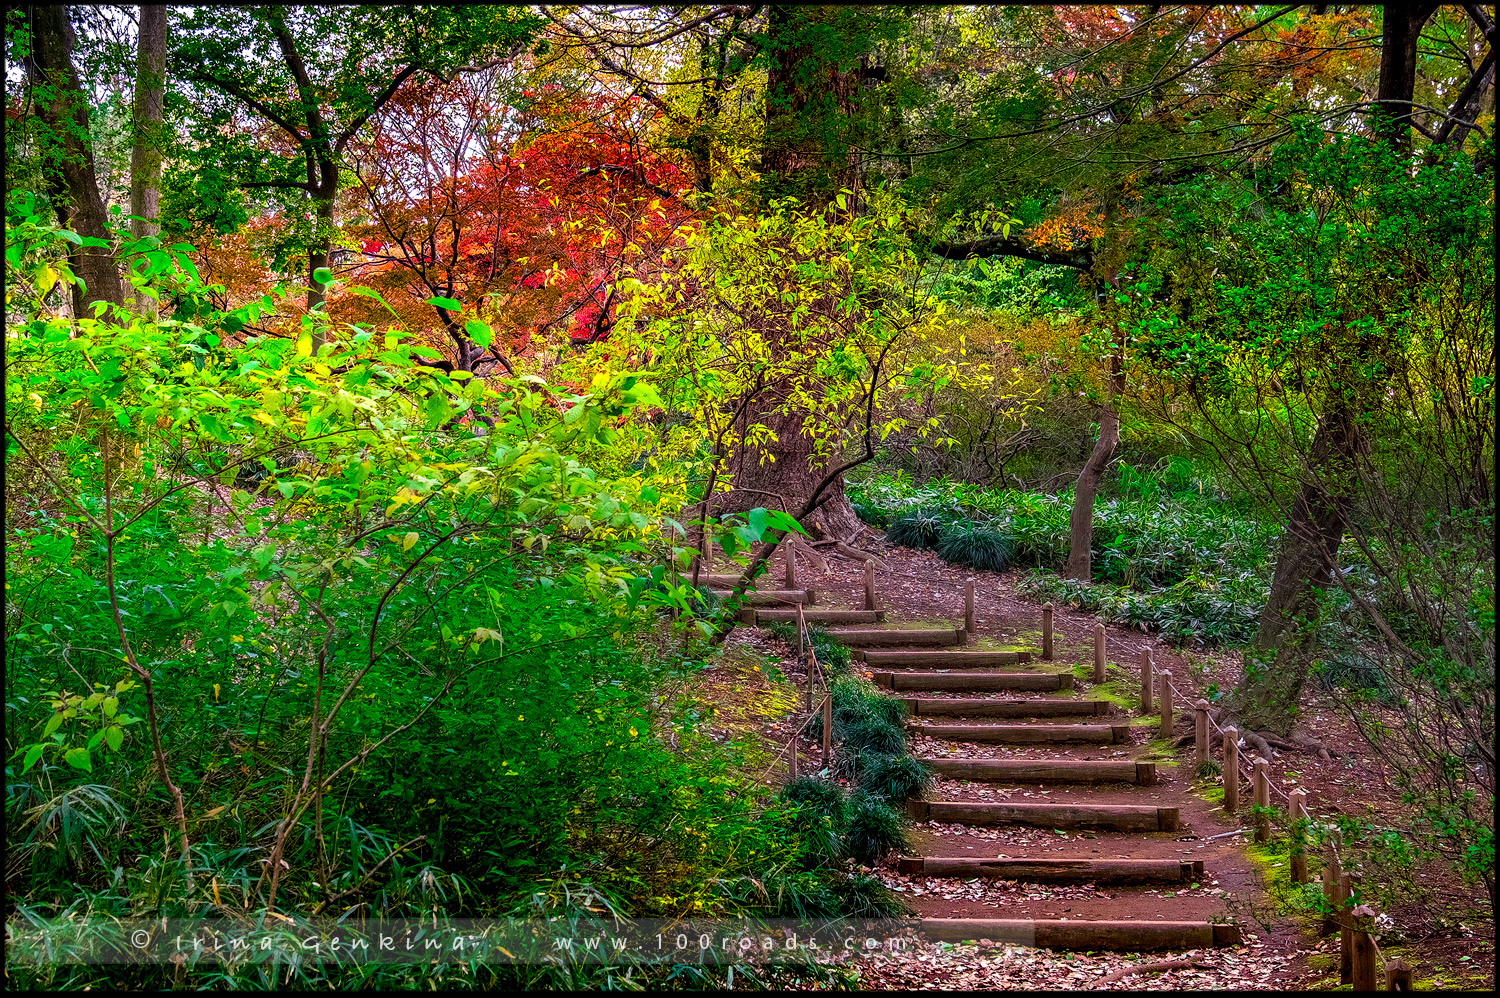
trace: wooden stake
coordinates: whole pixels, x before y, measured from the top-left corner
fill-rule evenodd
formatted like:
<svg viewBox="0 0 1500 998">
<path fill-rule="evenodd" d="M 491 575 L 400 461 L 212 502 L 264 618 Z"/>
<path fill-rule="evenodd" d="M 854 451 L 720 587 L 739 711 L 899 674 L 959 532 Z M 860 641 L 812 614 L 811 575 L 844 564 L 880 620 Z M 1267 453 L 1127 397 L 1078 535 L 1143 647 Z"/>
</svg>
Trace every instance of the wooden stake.
<svg viewBox="0 0 1500 998">
<path fill-rule="evenodd" d="M 783 549 L 785 560 L 784 589 L 793 590 L 797 588 L 796 558 L 794 549 L 788 544 L 783 544 Z"/>
<path fill-rule="evenodd" d="M 1094 627 L 1094 655 L 1093 684 L 1098 685 L 1105 683 L 1106 669 L 1106 630 L 1103 623 L 1096 623 Z"/>
<path fill-rule="evenodd" d="M 1227 812 L 1232 816 L 1238 813 L 1239 805 L 1238 732 L 1236 727 L 1227 727 L 1223 733 L 1223 774 L 1225 794 L 1224 805 Z"/>
<path fill-rule="evenodd" d="M 1361 905 L 1353 910 L 1351 917 L 1354 927 L 1352 931 L 1352 957 L 1351 980 L 1354 991 L 1375 991 L 1377 974 L 1377 961 L 1376 946 L 1371 934 L 1375 912 L 1367 906 Z"/>
<path fill-rule="evenodd" d="M 966 579 L 965 588 L 965 622 L 964 627 L 966 632 L 971 635 L 976 632 L 974 602 L 975 586 L 974 579 L 971 577 Z"/>
<path fill-rule="evenodd" d="M 822 706 L 822 768 L 826 768 L 830 765 L 831 753 L 831 741 L 832 709 L 831 694 L 825 694 Z"/>
<path fill-rule="evenodd" d="M 793 732 L 789 742 L 789 769 L 790 779 L 794 781 L 799 778 L 799 769 L 797 749 L 797 733 Z"/>
<path fill-rule="evenodd" d="M 1041 658 L 1047 662 L 1053 660 L 1054 638 L 1054 605 L 1049 601 L 1042 608 L 1043 625 L 1042 644 Z"/>
<path fill-rule="evenodd" d="M 1306 831 L 1307 819 L 1306 802 L 1307 790 L 1299 787 L 1289 793 L 1288 815 L 1291 823 L 1290 848 L 1291 882 L 1300 885 L 1309 881 L 1306 851 Z"/>
<path fill-rule="evenodd" d="M 797 617 L 797 626 L 798 636 L 797 645 L 799 658 L 806 654 L 806 648 L 805 639 L 806 629 L 803 604 L 799 603 L 796 607 Z"/>
<path fill-rule="evenodd" d="M 1412 991 L 1412 971 L 1404 959 L 1398 958 L 1385 963 L 1385 991 Z"/>
<path fill-rule="evenodd" d="M 1341 876 L 1338 922 L 1340 930 L 1340 984 L 1351 984 L 1353 977 L 1353 929 L 1350 909 L 1359 883 L 1358 874 L 1346 871 Z"/>
<path fill-rule="evenodd" d="M 1196 770 L 1200 771 L 1209 758 L 1209 743 L 1208 738 L 1209 716 L 1209 703 L 1201 699 L 1194 704 L 1195 765 Z"/>
<path fill-rule="evenodd" d="M 1253 761 L 1253 801 L 1257 810 L 1254 825 L 1254 841 L 1265 842 L 1270 839 L 1269 800 L 1269 777 L 1268 773 L 1269 761 L 1258 755 Z"/>
<path fill-rule="evenodd" d="M 875 564 L 873 560 L 867 560 L 864 565 L 865 573 L 864 579 L 865 593 L 865 610 L 872 611 L 876 609 L 875 596 Z"/>
<path fill-rule="evenodd" d="M 1322 875 L 1324 901 L 1328 911 L 1323 920 L 1320 930 L 1320 935 L 1326 935 L 1334 931 L 1338 926 L 1337 916 L 1342 900 L 1342 876 L 1339 852 L 1339 835 L 1335 832 L 1331 836 L 1327 844 L 1327 854 Z"/>
<path fill-rule="evenodd" d="M 1154 682 L 1153 665 L 1151 651 L 1147 648 L 1141 652 L 1141 678 L 1140 709 L 1142 713 L 1148 715 L 1153 712 L 1153 696 Z"/>
<path fill-rule="evenodd" d="M 1158 673 L 1158 687 L 1157 694 L 1159 702 L 1160 720 L 1159 731 L 1160 737 L 1170 737 L 1173 730 L 1172 703 L 1170 679 L 1172 672 L 1164 670 Z"/>
</svg>

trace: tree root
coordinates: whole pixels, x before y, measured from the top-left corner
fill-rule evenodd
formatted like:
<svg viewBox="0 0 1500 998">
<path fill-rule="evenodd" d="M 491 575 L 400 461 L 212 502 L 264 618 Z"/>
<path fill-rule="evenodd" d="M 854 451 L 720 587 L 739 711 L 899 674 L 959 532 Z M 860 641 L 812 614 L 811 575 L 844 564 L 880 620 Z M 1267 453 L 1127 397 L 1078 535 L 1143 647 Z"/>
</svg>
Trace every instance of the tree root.
<svg viewBox="0 0 1500 998">
<path fill-rule="evenodd" d="M 1102 985 L 1115 982 L 1137 973 L 1148 973 L 1179 969 L 1195 968 L 1200 969 L 1210 969 L 1212 965 L 1200 960 L 1179 959 L 1158 962 L 1147 964 L 1138 964 L 1099 979 L 1094 983 Z"/>
<path fill-rule="evenodd" d="M 789 538 L 783 541 L 783 546 L 789 547 L 799 559 L 804 559 L 820 572 L 826 575 L 829 570 L 827 561 L 809 544 L 798 538 Z"/>
</svg>

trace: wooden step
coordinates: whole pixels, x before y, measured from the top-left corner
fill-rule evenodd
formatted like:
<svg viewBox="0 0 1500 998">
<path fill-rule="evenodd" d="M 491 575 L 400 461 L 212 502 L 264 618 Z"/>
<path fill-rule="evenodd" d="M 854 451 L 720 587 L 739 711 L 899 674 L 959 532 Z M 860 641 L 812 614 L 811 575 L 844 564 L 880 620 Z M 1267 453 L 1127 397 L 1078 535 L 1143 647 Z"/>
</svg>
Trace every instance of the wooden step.
<svg viewBox="0 0 1500 998">
<path fill-rule="evenodd" d="M 1072 689 L 1074 677 L 1071 673 L 1021 673 L 975 672 L 938 673 L 920 672 L 874 672 L 871 679 L 877 684 L 893 690 L 938 691 L 950 690 L 965 691 L 1007 690 L 1049 692 Z"/>
<path fill-rule="evenodd" d="M 812 604 L 816 602 L 814 590 L 771 590 L 763 592 L 750 591 L 740 595 L 741 604 L 771 607 L 799 604 Z M 721 599 L 727 598 L 733 591 L 728 589 L 713 589 L 714 593 Z"/>
<path fill-rule="evenodd" d="M 921 651 L 900 649 L 857 651 L 854 657 L 873 667 L 893 668 L 922 668 L 931 667 L 951 669 L 967 669 L 977 667 L 1002 667 L 1028 664 L 1032 662 L 1032 653 L 1028 651 Z"/>
<path fill-rule="evenodd" d="M 886 611 L 819 609 L 821 610 L 803 610 L 803 618 L 807 624 L 855 624 L 884 622 L 886 618 Z M 762 626 L 769 623 L 796 623 L 798 616 L 795 610 L 775 610 L 761 609 L 753 611 L 756 619 L 747 622 Z"/>
<path fill-rule="evenodd" d="M 1241 935 L 1238 925 L 1191 921 L 1167 921 L 1155 919 L 1126 920 L 1002 919 L 950 919 L 922 918 L 916 927 L 931 940 L 952 942 L 986 939 L 999 943 L 1060 950 L 1102 950 L 1128 952 L 1159 950 L 1181 951 L 1240 945 Z"/>
<path fill-rule="evenodd" d="M 1015 824 L 1061 829 L 1092 828 L 1114 831 L 1139 832 L 1178 831 L 1180 821 L 1180 808 L 1149 805 L 1081 805 L 1042 803 L 973 802 L 908 800 L 908 815 L 914 820 L 930 820 L 944 823 L 990 825 Z"/>
<path fill-rule="evenodd" d="M 1085 783 L 1126 782 L 1141 785 L 1156 785 L 1155 763 L 1129 760 L 1013 759 L 975 759 L 925 758 L 918 760 L 941 775 L 956 779 L 1032 783 L 1078 782 Z"/>
<path fill-rule="evenodd" d="M 1031 744 L 1061 742 L 1082 742 L 1096 744 L 1118 744 L 1129 743 L 1129 725 L 1092 725 L 1088 724 L 1054 725 L 958 724 L 934 724 L 918 723 L 910 726 L 914 732 L 930 737 L 961 741 L 991 742 L 1011 744 Z"/>
<path fill-rule="evenodd" d="M 738 574 L 699 573 L 699 585 L 729 590 L 734 588 L 742 577 Z M 774 591 L 776 587 L 770 574 L 762 574 L 751 581 L 751 589 L 763 586 L 768 591 Z M 691 573 L 687 571 L 682 577 L 691 584 Z M 771 585 L 763 585 L 766 583 L 774 583 Z"/>
<path fill-rule="evenodd" d="M 939 858 L 929 857 L 899 857 L 898 872 L 906 875 L 971 879 L 976 877 L 1029 882 L 1083 882 L 1129 884 L 1144 883 L 1193 883 L 1202 878 L 1204 862 L 1167 859 L 1144 860 L 1094 859 L 981 859 L 970 857 Z"/>
<path fill-rule="evenodd" d="M 957 645 L 962 642 L 958 630 L 949 628 L 933 629 L 900 628 L 882 629 L 846 629 L 829 631 L 829 636 L 843 644 L 853 647 L 887 646 L 896 645 L 937 646 Z"/>
<path fill-rule="evenodd" d="M 977 699 L 935 699 L 903 698 L 910 716 L 988 716 L 1010 718 L 1089 716 L 1102 716 L 1112 713 L 1112 703 L 1102 700 L 1086 700 L 1032 699 L 1015 701 Z"/>
</svg>

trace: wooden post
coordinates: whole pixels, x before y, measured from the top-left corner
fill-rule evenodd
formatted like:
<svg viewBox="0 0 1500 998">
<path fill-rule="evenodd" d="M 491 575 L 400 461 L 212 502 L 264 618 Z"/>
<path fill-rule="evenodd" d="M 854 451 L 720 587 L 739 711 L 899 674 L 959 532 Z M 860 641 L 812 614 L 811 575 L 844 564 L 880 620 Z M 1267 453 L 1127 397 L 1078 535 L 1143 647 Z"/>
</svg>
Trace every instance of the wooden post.
<svg viewBox="0 0 1500 998">
<path fill-rule="evenodd" d="M 1200 699 L 1194 704 L 1195 767 L 1200 772 L 1209 758 L 1209 743 L 1208 739 L 1209 705 L 1207 701 Z"/>
<path fill-rule="evenodd" d="M 790 779 L 794 781 L 799 778 L 799 766 L 797 750 L 798 732 L 794 731 L 791 736 L 789 743 L 789 769 Z"/>
<path fill-rule="evenodd" d="M 822 768 L 826 768 L 830 765 L 831 753 L 831 739 L 832 711 L 831 694 L 825 694 L 822 706 Z"/>
<path fill-rule="evenodd" d="M 1340 898 L 1340 906 L 1338 914 L 1338 922 L 1340 930 L 1340 984 L 1351 984 L 1353 977 L 1353 931 L 1351 914 L 1352 902 L 1359 882 L 1358 875 L 1345 871 L 1341 877 Z"/>
<path fill-rule="evenodd" d="M 1047 662 L 1054 659 L 1054 605 L 1049 601 L 1042 608 L 1043 627 L 1042 642 L 1042 659 Z"/>
<path fill-rule="evenodd" d="M 1299 787 L 1289 793 L 1288 816 L 1291 824 L 1290 839 L 1291 882 L 1300 885 L 1309 882 L 1306 852 L 1306 831 L 1307 819 L 1306 802 L 1307 790 Z"/>
<path fill-rule="evenodd" d="M 799 603 L 797 605 L 797 625 L 798 635 L 797 646 L 799 658 L 805 655 L 806 651 L 805 642 L 805 621 L 803 604 Z"/>
<path fill-rule="evenodd" d="M 795 550 L 788 544 L 783 544 L 783 549 L 785 561 L 784 589 L 793 590 L 797 588 L 796 562 Z"/>
<path fill-rule="evenodd" d="M 971 635 L 976 632 L 974 602 L 975 586 L 974 579 L 971 577 L 966 579 L 965 588 L 965 622 L 964 627 L 966 632 Z"/>
<path fill-rule="evenodd" d="M 1106 631 L 1103 623 L 1096 623 L 1094 627 L 1094 655 L 1093 684 L 1098 685 L 1105 683 L 1106 669 Z"/>
<path fill-rule="evenodd" d="M 1270 839 L 1269 800 L 1269 777 L 1268 773 L 1269 761 L 1258 755 L 1253 761 L 1253 802 L 1257 810 L 1254 822 L 1254 841 L 1265 842 Z"/>
<path fill-rule="evenodd" d="M 1385 991 L 1412 991 L 1412 971 L 1403 958 L 1399 958 L 1386 962 L 1385 967 Z"/>
<path fill-rule="evenodd" d="M 1337 916 L 1342 900 L 1342 876 L 1339 852 L 1339 835 L 1334 831 L 1327 844 L 1327 854 L 1322 875 L 1323 891 L 1325 906 L 1328 910 L 1320 927 L 1320 935 L 1327 935 L 1338 927 Z"/>
<path fill-rule="evenodd" d="M 1376 945 L 1371 934 L 1375 912 L 1367 906 L 1361 905 L 1352 911 L 1352 954 L 1351 981 L 1354 991 L 1375 991 L 1378 970 Z"/>
<path fill-rule="evenodd" d="M 876 609 L 875 596 L 875 565 L 873 560 L 866 560 L 864 567 L 865 610 L 872 611 Z"/>
<path fill-rule="evenodd" d="M 1155 680 L 1153 672 L 1153 663 L 1150 649 L 1148 648 L 1141 652 L 1141 679 L 1140 708 L 1143 714 L 1149 714 L 1153 712 L 1153 692 Z"/>
<path fill-rule="evenodd" d="M 1160 720 L 1159 733 L 1161 737 L 1170 737 L 1173 729 L 1171 686 L 1170 684 L 1171 672 L 1166 670 L 1158 672 L 1158 685 L 1157 694 L 1159 702 Z"/>
<path fill-rule="evenodd" d="M 1223 774 L 1225 791 L 1224 804 L 1226 810 L 1232 817 L 1237 814 L 1239 806 L 1238 732 L 1236 727 L 1229 727 L 1224 730 L 1223 741 L 1224 770 Z"/>
</svg>

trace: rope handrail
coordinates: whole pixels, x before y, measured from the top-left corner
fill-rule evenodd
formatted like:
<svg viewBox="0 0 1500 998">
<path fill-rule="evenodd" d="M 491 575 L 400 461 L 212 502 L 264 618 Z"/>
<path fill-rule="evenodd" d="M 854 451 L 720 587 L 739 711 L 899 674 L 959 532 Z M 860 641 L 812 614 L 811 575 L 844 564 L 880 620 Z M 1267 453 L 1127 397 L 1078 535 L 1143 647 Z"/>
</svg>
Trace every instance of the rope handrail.
<svg viewBox="0 0 1500 998">
<path fill-rule="evenodd" d="M 1189 709 L 1196 710 L 1195 704 L 1168 679 L 1167 684 L 1172 693 Z M 1286 801 L 1289 805 L 1290 799 L 1287 793 L 1282 790 L 1276 782 L 1268 779 L 1266 784 Z M 1217 730 L 1220 735 L 1224 735 L 1224 729 L 1217 724 L 1210 715 L 1206 715 L 1209 723 Z M 1253 780 L 1253 763 L 1249 772 Z"/>
</svg>

